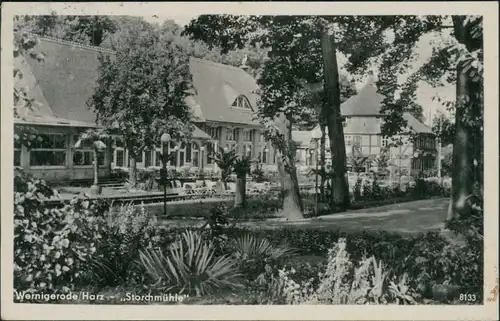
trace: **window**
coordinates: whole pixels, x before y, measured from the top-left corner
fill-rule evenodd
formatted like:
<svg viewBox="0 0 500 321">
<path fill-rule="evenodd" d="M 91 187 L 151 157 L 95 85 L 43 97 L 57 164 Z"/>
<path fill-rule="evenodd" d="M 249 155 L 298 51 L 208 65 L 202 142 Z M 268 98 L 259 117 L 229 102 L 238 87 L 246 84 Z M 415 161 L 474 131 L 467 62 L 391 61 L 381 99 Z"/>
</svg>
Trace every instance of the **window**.
<svg viewBox="0 0 500 321">
<path fill-rule="evenodd" d="M 259 155 L 259 161 L 262 163 L 267 164 L 268 157 L 269 151 L 266 145 L 261 145 Z"/>
<path fill-rule="evenodd" d="M 191 145 L 192 153 L 192 162 L 193 166 L 199 166 L 200 154 L 199 148 L 197 144 L 196 143 L 192 143 Z"/>
<path fill-rule="evenodd" d="M 155 166 L 158 167 L 162 166 L 162 154 L 160 149 L 156 149 L 155 152 Z"/>
<path fill-rule="evenodd" d="M 124 143 L 123 139 L 120 137 L 115 137 L 113 141 L 113 146 L 114 152 L 113 150 L 114 159 L 114 163 L 116 167 L 125 167 L 126 151 L 125 153 Z"/>
<path fill-rule="evenodd" d="M 22 144 L 19 142 L 19 140 L 14 140 L 14 166 L 21 166 Z"/>
<path fill-rule="evenodd" d="M 382 137 L 382 147 L 386 147 L 388 145 L 388 141 L 387 137 Z"/>
<path fill-rule="evenodd" d="M 232 105 L 232 107 L 237 108 L 241 108 L 245 109 L 252 110 L 252 108 L 249 101 L 246 96 L 240 95 L 235 100 Z"/>
<path fill-rule="evenodd" d="M 263 131 L 260 131 L 259 142 L 266 142 L 266 140 L 265 135 Z"/>
<path fill-rule="evenodd" d="M 32 146 L 32 150 L 30 152 L 30 166 L 62 166 L 66 165 L 66 150 L 67 146 L 66 135 L 60 134 L 43 134 L 39 135 L 39 139 L 34 142 Z"/>
<path fill-rule="evenodd" d="M 362 144 L 361 143 L 361 136 L 357 135 L 355 136 L 353 136 L 353 144 L 358 145 Z"/>
<path fill-rule="evenodd" d="M 243 137 L 244 141 L 251 142 L 253 141 L 253 136 L 254 130 L 246 129 L 244 130 L 243 131 Z"/>
<path fill-rule="evenodd" d="M 370 144 L 370 136 L 368 135 L 362 135 L 362 145 L 365 146 L 369 146 Z"/>
<path fill-rule="evenodd" d="M 346 135 L 345 138 L 345 143 L 348 147 L 349 146 L 352 144 L 352 136 L 350 135 Z"/>
<path fill-rule="evenodd" d="M 146 150 L 145 153 L 145 160 L 144 165 L 145 167 L 149 167 L 152 166 L 152 155 L 153 151 L 151 150 Z"/>
<path fill-rule="evenodd" d="M 247 145 L 243 145 L 243 155 L 248 157 L 252 157 L 252 145 L 246 144 Z"/>
<path fill-rule="evenodd" d="M 186 144 L 183 142 L 182 142 L 179 149 L 179 166 L 184 166 L 185 160 L 186 148 Z"/>
<path fill-rule="evenodd" d="M 205 129 L 208 135 L 209 135 L 214 139 L 219 139 L 219 137 L 220 127 L 214 127 L 206 126 Z"/>
<path fill-rule="evenodd" d="M 186 151 L 185 162 L 187 163 L 191 163 L 192 159 L 192 144 L 188 143 L 187 145 L 186 143 Z"/>
<path fill-rule="evenodd" d="M 82 141 L 80 147 L 75 150 L 73 154 L 73 165 L 78 166 L 89 166 L 93 165 L 94 159 L 94 151 L 93 142 L 89 141 Z M 99 151 L 97 156 L 98 158 L 98 162 L 99 166 L 104 166 L 104 151 Z M 75 143 L 79 140 L 79 136 L 75 135 L 73 138 L 73 143 Z"/>
<path fill-rule="evenodd" d="M 115 155 L 116 155 L 115 162 L 116 166 L 119 167 L 124 167 L 125 163 L 124 162 L 125 158 L 125 154 L 124 150 L 116 150 Z"/>
<path fill-rule="evenodd" d="M 213 162 L 214 153 L 215 149 L 215 145 L 210 143 L 207 143 L 206 150 L 207 156 L 206 160 L 207 164 L 212 164 Z"/>
<path fill-rule="evenodd" d="M 236 127 L 235 129 L 227 128 L 226 131 L 226 140 L 229 141 L 237 141 L 238 139 L 238 130 Z"/>
</svg>

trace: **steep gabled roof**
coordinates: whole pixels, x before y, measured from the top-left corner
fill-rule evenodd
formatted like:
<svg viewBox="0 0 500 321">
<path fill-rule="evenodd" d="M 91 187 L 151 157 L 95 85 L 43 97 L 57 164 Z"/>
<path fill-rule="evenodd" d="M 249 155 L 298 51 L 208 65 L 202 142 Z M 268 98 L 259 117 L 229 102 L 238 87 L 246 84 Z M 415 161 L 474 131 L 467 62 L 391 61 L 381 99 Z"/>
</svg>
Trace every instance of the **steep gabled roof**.
<svg viewBox="0 0 500 321">
<path fill-rule="evenodd" d="M 417 133 L 424 133 L 431 134 L 433 133 L 431 129 L 426 125 L 422 123 L 418 120 L 411 114 L 407 112 L 403 113 L 403 117 L 407 122 L 408 126 L 414 131 Z"/>
<path fill-rule="evenodd" d="M 26 58 L 39 87 L 54 116 L 70 121 L 74 121 L 95 124 L 96 116 L 86 105 L 87 100 L 90 98 L 96 85 L 98 75 L 97 70 L 99 65 L 98 58 L 101 54 L 108 55 L 112 55 L 112 52 L 98 48 L 50 38 L 39 38 L 39 44 L 36 46 L 35 50 L 44 54 L 45 58 L 43 62 L 39 62 L 31 57 Z"/>
<path fill-rule="evenodd" d="M 39 88 L 41 100 L 46 108 L 46 113 L 68 121 L 94 124 L 97 116 L 87 107 L 86 102 L 92 95 L 98 75 L 97 70 L 99 64 L 98 59 L 99 55 L 115 55 L 112 51 L 100 48 L 49 38 L 39 37 L 40 41 L 35 50 L 44 54 L 46 59 L 41 63 L 30 57 L 26 57 L 27 67 L 36 81 L 32 82 Z M 190 58 L 190 66 L 194 87 L 193 96 L 187 98 L 186 103 L 192 110 L 196 121 L 218 121 L 232 123 L 258 124 L 253 118 L 253 111 L 231 107 L 237 96 L 242 95 L 248 99 L 254 111 L 256 110 L 257 96 L 255 92 L 257 85 L 255 79 L 242 69 L 195 58 Z"/>
<path fill-rule="evenodd" d="M 380 114 L 380 107 L 383 100 L 383 96 L 378 93 L 373 79 L 370 79 L 367 84 L 362 87 L 356 95 L 351 97 L 347 100 L 341 105 L 341 115 L 346 116 L 372 116 Z"/>
<path fill-rule="evenodd" d="M 250 75 L 240 68 L 213 62 L 196 58 L 190 58 L 190 67 L 193 78 L 193 84 L 196 92 L 194 97 L 201 110 L 202 118 L 208 121 L 216 121 L 232 123 L 254 124 L 258 126 L 258 122 L 253 120 L 254 113 L 250 110 L 239 108 L 232 108 L 231 106 L 236 98 L 240 95 L 246 96 L 255 112 L 257 105 L 257 96 L 254 92 L 258 89 L 255 79 Z"/>
</svg>

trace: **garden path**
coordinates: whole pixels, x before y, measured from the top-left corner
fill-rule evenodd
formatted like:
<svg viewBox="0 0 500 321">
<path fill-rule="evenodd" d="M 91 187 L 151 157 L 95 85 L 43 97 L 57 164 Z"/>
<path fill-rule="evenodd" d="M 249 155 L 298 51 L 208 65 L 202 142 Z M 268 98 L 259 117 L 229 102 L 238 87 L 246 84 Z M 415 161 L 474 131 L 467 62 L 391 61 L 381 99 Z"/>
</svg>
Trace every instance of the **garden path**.
<svg viewBox="0 0 500 321">
<path fill-rule="evenodd" d="M 381 231 L 405 233 L 411 233 L 424 232 L 434 230 L 438 230 L 443 229 L 448 205 L 448 198 L 436 198 L 402 203 L 364 209 L 348 211 L 347 212 L 322 216 L 317 218 L 312 218 L 295 221 L 287 221 L 280 219 L 261 221 L 248 222 L 240 223 L 245 226 L 260 228 L 268 228 L 289 227 L 322 229 L 339 230 L 343 232 L 368 231 Z"/>
</svg>

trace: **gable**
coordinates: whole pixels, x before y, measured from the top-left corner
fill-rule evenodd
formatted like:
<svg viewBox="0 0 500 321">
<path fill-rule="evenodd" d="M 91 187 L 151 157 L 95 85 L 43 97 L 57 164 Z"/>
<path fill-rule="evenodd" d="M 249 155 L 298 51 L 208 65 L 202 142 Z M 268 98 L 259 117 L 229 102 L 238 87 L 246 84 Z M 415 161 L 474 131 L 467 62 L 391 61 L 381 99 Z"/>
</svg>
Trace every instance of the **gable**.
<svg viewBox="0 0 500 321">
<path fill-rule="evenodd" d="M 356 95 L 351 97 L 347 100 L 341 105 L 341 115 L 346 116 L 371 116 L 380 114 L 380 107 L 383 100 L 383 96 L 378 93 L 377 89 L 373 83 L 369 83 L 363 87 Z"/>
<path fill-rule="evenodd" d="M 208 121 L 217 121 L 231 123 L 251 124 L 258 125 L 259 123 L 253 119 L 254 113 L 250 110 L 242 108 L 230 108 L 237 98 L 242 95 L 246 97 L 252 108 L 256 111 L 257 99 L 255 92 L 258 88 L 254 78 L 243 70 L 239 68 L 196 58 L 190 58 L 190 67 L 193 78 L 193 85 L 196 89 L 195 100 L 200 106 L 204 119 Z"/>
</svg>

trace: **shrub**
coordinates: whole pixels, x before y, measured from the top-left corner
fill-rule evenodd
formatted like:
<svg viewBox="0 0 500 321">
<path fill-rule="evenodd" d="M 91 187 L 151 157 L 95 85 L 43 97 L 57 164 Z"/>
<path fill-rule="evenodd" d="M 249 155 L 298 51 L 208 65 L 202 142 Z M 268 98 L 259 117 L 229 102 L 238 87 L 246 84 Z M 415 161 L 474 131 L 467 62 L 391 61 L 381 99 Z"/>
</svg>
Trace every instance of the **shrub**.
<svg viewBox="0 0 500 321">
<path fill-rule="evenodd" d="M 372 184 L 368 181 L 370 180 L 366 180 L 363 182 L 362 191 L 362 199 L 367 200 L 368 200 L 372 199 L 373 195 L 372 188 Z"/>
<path fill-rule="evenodd" d="M 246 178 L 246 176 L 250 173 L 251 169 L 251 159 L 248 157 L 243 157 L 235 160 L 233 166 L 233 172 L 236 174 L 237 178 Z"/>
<path fill-rule="evenodd" d="M 262 165 L 257 164 L 253 169 L 251 173 L 252 179 L 255 182 L 260 183 L 266 181 L 266 176 L 265 178 L 264 172 L 262 168 Z"/>
<path fill-rule="evenodd" d="M 291 257 L 295 252 L 291 247 L 286 244 L 275 245 L 271 243 L 265 238 L 249 234 L 245 234 L 235 239 L 231 244 L 230 250 L 232 255 L 239 264 L 240 270 L 251 280 L 255 279 L 264 269 L 267 264 L 274 266 L 279 263 L 282 263 L 283 259 Z"/>
<path fill-rule="evenodd" d="M 310 255 L 325 256 L 337 239 L 348 236 L 349 241 L 345 245 L 353 261 L 359 261 L 368 256 L 373 256 L 389 265 L 395 275 L 409 274 L 405 281 L 423 298 L 435 299 L 435 288 L 444 284 L 456 289 L 476 293 L 479 304 L 482 297 L 483 271 L 483 245 L 479 238 L 466 244 L 452 243 L 438 233 L 407 235 L 383 232 L 342 233 L 335 231 L 289 228 L 269 230 L 255 230 L 250 232 L 256 236 L 266 238 L 273 244 L 280 244 L 283 239 L 288 240 L 290 246 L 296 249 L 298 255 Z M 248 232 L 240 229 L 231 229 L 226 232 L 230 239 Z"/>
<path fill-rule="evenodd" d="M 354 199 L 357 201 L 361 200 L 362 194 L 362 182 L 363 182 L 361 178 L 358 178 L 355 183 L 354 188 L 353 195 L 354 193 Z"/>
<path fill-rule="evenodd" d="M 44 202 L 49 198 L 58 194 L 47 183 L 21 171 L 16 169 L 14 180 L 14 288 L 18 291 L 28 290 L 34 292 L 40 291 L 49 292 L 65 292 L 70 291 L 85 280 L 89 272 L 88 262 L 95 256 L 97 242 L 99 238 L 100 210 L 96 202 L 91 202 L 87 196 L 83 196 L 73 199 L 71 203 L 58 208 Z"/>
<path fill-rule="evenodd" d="M 379 180 L 375 177 L 372 182 L 371 190 L 372 194 L 372 199 L 376 200 L 380 200 L 383 199 L 383 191 L 381 187 L 380 188 Z"/>
<path fill-rule="evenodd" d="M 118 207 L 111 207 L 107 212 L 105 216 L 105 223 L 101 229 L 101 233 L 102 237 L 98 245 L 97 254 L 92 264 L 94 276 L 92 281 L 101 286 L 115 286 L 127 282 L 135 282 L 140 283 L 142 279 L 142 274 L 135 262 L 138 258 L 138 253 L 139 249 L 154 247 L 158 245 L 161 239 L 156 217 L 149 215 L 143 206 L 138 208 L 131 204 L 125 204 Z"/>
<path fill-rule="evenodd" d="M 111 170 L 110 177 L 113 179 L 115 179 L 121 182 L 126 182 L 129 176 L 128 170 L 121 168 L 115 168 Z"/>
<path fill-rule="evenodd" d="M 285 268 L 279 271 L 277 278 L 273 279 L 270 284 L 271 297 L 287 304 L 364 304 L 415 303 L 412 290 L 409 289 L 406 283 L 406 275 L 404 275 L 395 282 L 395 278 L 391 276 L 381 261 L 377 261 L 374 256 L 361 260 L 357 268 L 346 250 L 346 239 L 340 239 L 329 252 L 327 265 L 323 272 L 318 273 L 318 286 L 313 286 L 314 276 L 309 280 L 297 283 L 292 278 L 296 271 L 293 267 L 289 270 Z"/>
<path fill-rule="evenodd" d="M 154 249 L 146 249 L 140 251 L 140 262 L 153 282 L 156 289 L 166 291 L 175 290 L 179 293 L 190 294 L 195 294 L 198 296 L 209 294 L 218 289 L 226 287 L 233 288 L 242 286 L 238 281 L 239 274 L 237 272 L 235 263 L 228 257 L 224 256 L 216 257 L 214 244 L 210 241 L 205 241 L 199 233 L 189 231 L 185 231 L 182 235 L 180 240 L 173 243 L 166 252 L 166 256 L 162 251 Z"/>
<path fill-rule="evenodd" d="M 138 169 L 137 174 L 137 181 L 136 181 L 138 189 L 146 191 L 150 191 L 154 189 L 156 184 L 156 180 L 159 176 L 159 170 L 157 170 L 153 168 L 147 168 L 145 169 Z"/>
</svg>

